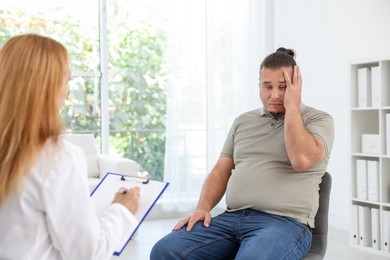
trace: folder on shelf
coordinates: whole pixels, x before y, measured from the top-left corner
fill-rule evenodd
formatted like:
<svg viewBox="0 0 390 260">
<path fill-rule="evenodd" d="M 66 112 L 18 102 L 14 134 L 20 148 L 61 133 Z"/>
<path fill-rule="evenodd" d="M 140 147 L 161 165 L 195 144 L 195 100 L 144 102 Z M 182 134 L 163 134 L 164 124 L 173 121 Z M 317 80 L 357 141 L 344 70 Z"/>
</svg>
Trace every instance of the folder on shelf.
<svg viewBox="0 0 390 260">
<path fill-rule="evenodd" d="M 390 252 L 389 247 L 390 249 L 389 240 L 389 211 L 385 210 L 383 210 L 382 213 L 382 222 L 383 226 L 382 230 L 383 234 L 382 249 L 382 251 L 389 252 Z"/>
<path fill-rule="evenodd" d="M 390 113 L 386 113 L 385 116 L 385 129 L 386 145 L 386 151 L 387 155 L 390 155 Z"/>
<path fill-rule="evenodd" d="M 365 67 L 367 68 L 360 68 L 357 70 L 358 78 L 357 76 L 358 94 L 358 107 L 370 107 L 371 105 L 371 74 L 369 68 Z"/>
<path fill-rule="evenodd" d="M 377 249 L 375 250 L 380 250 L 381 241 L 380 222 L 380 218 L 379 209 L 375 208 L 372 208 L 371 211 L 371 221 L 372 239 L 372 248 Z"/>
<path fill-rule="evenodd" d="M 140 187 L 140 200 L 139 207 L 135 215 L 135 216 L 138 221 L 138 225 L 133 229 L 128 231 L 128 236 L 123 240 L 113 254 L 119 256 L 125 247 L 131 239 L 147 215 L 170 183 L 166 182 L 158 181 L 142 178 L 132 177 L 114 173 L 107 173 L 97 186 L 91 193 L 91 199 L 96 212 L 99 218 L 103 215 L 105 209 L 111 204 L 115 194 L 121 187 L 129 189 L 136 186 Z"/>
<path fill-rule="evenodd" d="M 376 202 L 380 201 L 379 200 L 379 162 L 375 160 L 367 160 L 367 170 L 368 190 L 368 200 Z"/>
<path fill-rule="evenodd" d="M 367 161 L 362 159 L 357 159 L 356 162 L 356 170 L 357 190 L 357 198 L 359 199 L 366 200 L 368 199 L 367 190 L 368 189 L 367 182 Z"/>
<path fill-rule="evenodd" d="M 356 205 L 352 205 L 352 209 L 351 220 L 352 218 L 351 225 L 351 233 L 352 237 L 351 240 L 352 244 L 359 244 L 359 240 L 358 223 L 358 206 Z"/>
<path fill-rule="evenodd" d="M 371 230 L 371 210 L 369 207 L 363 206 L 358 206 L 358 218 L 359 228 L 358 226 L 359 232 L 359 245 L 364 246 L 371 246 L 372 237 Z"/>
<path fill-rule="evenodd" d="M 373 66 L 375 67 L 371 67 L 371 103 L 372 107 L 379 107 L 380 105 L 380 67 L 378 66 Z"/>
</svg>

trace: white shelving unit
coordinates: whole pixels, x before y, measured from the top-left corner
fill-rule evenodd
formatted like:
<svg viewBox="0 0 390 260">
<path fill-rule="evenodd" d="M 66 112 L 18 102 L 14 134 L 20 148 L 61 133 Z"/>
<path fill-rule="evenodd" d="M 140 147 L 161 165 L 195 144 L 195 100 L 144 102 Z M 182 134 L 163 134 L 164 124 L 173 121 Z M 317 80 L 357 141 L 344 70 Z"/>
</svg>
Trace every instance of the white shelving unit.
<svg viewBox="0 0 390 260">
<path fill-rule="evenodd" d="M 350 129 L 351 138 L 350 143 L 351 147 L 351 221 L 350 242 L 353 247 L 369 252 L 390 257 L 390 149 L 386 149 L 386 142 L 390 142 L 390 138 L 386 138 L 386 114 L 390 114 L 390 56 L 388 59 L 366 60 L 350 64 L 351 78 Z M 361 166 L 358 162 L 367 162 L 377 166 L 377 175 L 373 171 Z M 367 91 L 362 91 L 361 85 L 366 86 L 373 93 L 367 95 Z M 368 141 L 362 141 L 364 135 L 369 136 Z M 361 72 L 368 81 L 362 81 Z M 375 183 L 377 183 L 377 190 L 373 188 Z M 377 182 L 375 182 L 375 176 L 377 176 Z M 366 102 L 362 103 L 366 97 Z"/>
</svg>

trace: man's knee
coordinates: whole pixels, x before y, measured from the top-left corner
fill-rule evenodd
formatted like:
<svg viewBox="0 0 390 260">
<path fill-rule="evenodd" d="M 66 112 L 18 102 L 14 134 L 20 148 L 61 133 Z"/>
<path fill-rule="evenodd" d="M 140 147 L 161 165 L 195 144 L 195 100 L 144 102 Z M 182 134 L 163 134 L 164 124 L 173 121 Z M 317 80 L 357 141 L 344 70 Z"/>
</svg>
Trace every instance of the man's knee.
<svg viewBox="0 0 390 260">
<path fill-rule="evenodd" d="M 158 241 L 152 248 L 150 254 L 150 260 L 153 260 L 162 259 L 158 257 L 160 254 L 161 248 L 162 250 L 160 241 Z"/>
<path fill-rule="evenodd" d="M 180 259 L 176 252 L 178 250 L 177 246 L 180 245 L 173 241 L 175 240 L 171 233 L 162 238 L 153 246 L 151 251 L 150 254 L 150 260 L 169 260 Z"/>
<path fill-rule="evenodd" d="M 152 247 L 152 249 L 150 253 L 150 260 L 161 260 L 166 258 L 164 257 L 166 253 L 167 248 L 165 244 L 160 240 Z"/>
</svg>

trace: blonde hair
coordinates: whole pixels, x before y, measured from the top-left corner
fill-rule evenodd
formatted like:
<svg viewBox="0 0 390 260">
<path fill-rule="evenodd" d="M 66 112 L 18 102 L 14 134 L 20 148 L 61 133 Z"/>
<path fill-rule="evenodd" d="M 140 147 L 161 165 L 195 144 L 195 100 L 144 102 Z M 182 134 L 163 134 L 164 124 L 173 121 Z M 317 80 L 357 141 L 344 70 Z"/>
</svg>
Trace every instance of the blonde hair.
<svg viewBox="0 0 390 260">
<path fill-rule="evenodd" d="M 66 48 L 60 43 L 50 38 L 34 34 L 25 34 L 10 38 L 0 49 L 0 155 L 0 205 L 13 191 L 18 189 L 23 178 L 28 174 L 47 140 L 51 139 L 56 143 L 63 126 L 57 102 L 57 97 L 64 81 L 65 74 L 68 64 L 68 54 Z"/>
</svg>

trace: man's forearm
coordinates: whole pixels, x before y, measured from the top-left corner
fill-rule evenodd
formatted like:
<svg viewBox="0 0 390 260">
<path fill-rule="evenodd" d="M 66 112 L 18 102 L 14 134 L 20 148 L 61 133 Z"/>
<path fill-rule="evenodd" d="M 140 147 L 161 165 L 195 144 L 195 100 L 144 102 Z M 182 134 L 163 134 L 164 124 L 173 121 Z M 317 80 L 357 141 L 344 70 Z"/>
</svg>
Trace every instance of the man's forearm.
<svg viewBox="0 0 390 260">
<path fill-rule="evenodd" d="M 321 141 L 317 138 L 310 134 L 305 127 L 303 121 L 299 108 L 294 110 L 286 111 L 285 118 L 285 140 L 287 153 L 289 158 L 292 165 L 295 170 L 300 171 L 306 170 L 314 165 L 319 162 L 323 158 L 325 153 L 323 145 Z"/>
<path fill-rule="evenodd" d="M 207 178 L 203 186 L 198 204 L 197 209 L 200 209 L 204 210 L 209 211 L 220 201 L 224 194 L 226 190 L 226 186 L 227 182 L 221 178 L 221 177 L 214 173 L 210 173 L 210 174 Z"/>
</svg>

